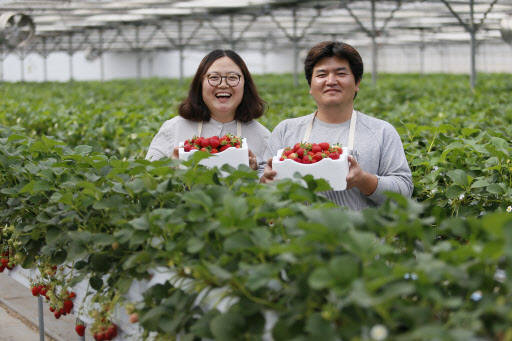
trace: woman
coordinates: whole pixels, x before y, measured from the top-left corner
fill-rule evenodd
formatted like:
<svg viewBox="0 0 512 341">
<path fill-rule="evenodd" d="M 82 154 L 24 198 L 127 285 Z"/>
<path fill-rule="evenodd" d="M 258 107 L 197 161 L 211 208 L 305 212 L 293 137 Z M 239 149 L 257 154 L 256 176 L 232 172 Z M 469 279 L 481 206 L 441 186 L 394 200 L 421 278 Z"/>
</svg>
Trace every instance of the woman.
<svg viewBox="0 0 512 341">
<path fill-rule="evenodd" d="M 179 115 L 165 122 L 153 140 L 149 148 L 146 159 L 151 160 L 157 160 L 164 157 L 178 157 L 178 144 L 194 136 L 210 137 L 215 136 L 222 136 L 228 133 L 246 138 L 249 148 L 249 165 L 256 170 L 259 162 L 264 162 L 263 156 L 270 133 L 268 129 L 254 120 L 262 116 L 267 105 L 259 96 L 253 80 L 245 63 L 235 51 L 218 49 L 211 52 L 202 59 L 190 86 L 188 96 L 179 106 Z"/>
</svg>

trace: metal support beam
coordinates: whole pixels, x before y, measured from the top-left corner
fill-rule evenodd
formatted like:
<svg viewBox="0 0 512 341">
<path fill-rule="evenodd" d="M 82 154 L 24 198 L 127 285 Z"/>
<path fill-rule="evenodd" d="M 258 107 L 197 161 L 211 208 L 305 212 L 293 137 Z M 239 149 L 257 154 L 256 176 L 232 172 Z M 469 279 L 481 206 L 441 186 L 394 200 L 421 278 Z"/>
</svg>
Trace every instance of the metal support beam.
<svg viewBox="0 0 512 341">
<path fill-rule="evenodd" d="M 372 28 L 371 32 L 372 50 L 372 84 L 375 85 L 377 80 L 377 76 L 378 60 L 377 62 L 378 55 L 376 37 L 377 33 L 376 28 L 376 23 L 375 10 L 376 12 L 375 0 L 371 0 L 371 22 Z"/>
<path fill-rule="evenodd" d="M 477 29 L 474 20 L 474 0 L 470 0 L 469 4 L 470 6 L 470 33 L 471 41 L 470 45 L 471 53 L 470 51 L 471 61 L 471 68 L 470 85 L 472 90 L 474 90 L 476 82 L 476 33 Z"/>
<path fill-rule="evenodd" d="M 68 45 L 69 65 L 69 80 L 72 81 L 74 80 L 73 63 L 73 33 L 69 33 L 68 38 Z"/>
<path fill-rule="evenodd" d="M 40 341 L 44 341 L 44 324 L 43 305 L 43 300 L 42 296 L 38 296 L 37 298 L 38 302 L 38 308 L 39 328 L 39 336 Z"/>
</svg>

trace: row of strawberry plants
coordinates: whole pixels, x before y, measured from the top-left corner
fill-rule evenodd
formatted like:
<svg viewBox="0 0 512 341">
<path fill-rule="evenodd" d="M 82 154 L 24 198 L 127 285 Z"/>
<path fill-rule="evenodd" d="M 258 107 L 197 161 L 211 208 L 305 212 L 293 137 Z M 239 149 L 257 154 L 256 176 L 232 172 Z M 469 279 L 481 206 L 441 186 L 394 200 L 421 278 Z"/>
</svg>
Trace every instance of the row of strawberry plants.
<svg viewBox="0 0 512 341">
<path fill-rule="evenodd" d="M 428 212 L 429 207 L 396 195 L 380 208 L 357 212 L 340 211 L 316 192 L 326 190 L 325 183 L 306 176 L 307 188 L 289 181 L 266 185 L 258 184 L 255 172 L 246 167 L 224 169 L 229 175 L 223 178 L 217 169 L 210 170 L 196 165 L 203 155 L 196 153 L 186 169 L 179 168 L 177 159 L 152 162 L 142 160 L 124 161 L 106 154 L 96 145 L 71 146 L 48 137 L 34 140 L 18 129 L 0 128 L 0 200 L 1 246 L 14 254 L 12 258 L 21 267 L 72 265 L 73 276 L 55 276 L 52 283 L 59 288 L 68 288 L 85 279 L 93 290 L 92 301 L 104 308 L 90 317 L 98 319 L 111 319 L 115 304 L 126 304 L 131 315 L 140 322 L 142 336 L 158 340 L 208 338 L 218 340 L 257 340 L 269 333 L 274 340 L 434 340 L 508 340 L 512 335 L 510 312 L 512 307 L 510 274 L 512 270 L 512 213 L 490 213 L 478 218 L 464 219 L 440 215 L 434 220 Z M 134 280 L 149 279 L 156 269 L 173 269 L 175 279 L 151 287 L 140 302 L 124 302 L 123 296 Z M 205 309 L 199 303 L 203 293 L 218 288 L 233 303 L 225 309 Z"/>
</svg>

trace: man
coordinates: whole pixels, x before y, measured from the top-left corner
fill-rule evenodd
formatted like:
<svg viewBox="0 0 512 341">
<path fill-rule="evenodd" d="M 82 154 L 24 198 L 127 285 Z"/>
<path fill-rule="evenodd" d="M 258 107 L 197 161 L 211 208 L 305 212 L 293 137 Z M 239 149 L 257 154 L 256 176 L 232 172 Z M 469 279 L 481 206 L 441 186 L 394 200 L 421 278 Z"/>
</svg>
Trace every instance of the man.
<svg viewBox="0 0 512 341">
<path fill-rule="evenodd" d="M 304 67 L 311 94 L 317 104 L 318 110 L 310 115 L 285 120 L 277 125 L 270 136 L 264 158 L 270 159 L 259 182 L 266 183 L 272 181 L 277 172 L 271 169 L 272 158 L 278 150 L 289 146 L 293 147 L 295 143 L 305 141 L 312 143 L 327 142 L 331 144 L 339 143 L 352 149 L 352 155 L 348 155 L 349 169 L 347 180 L 347 190 L 323 192 L 325 196 L 337 204 L 353 210 L 359 210 L 369 207 L 375 207 L 383 203 L 386 198 L 383 192 L 392 191 L 410 197 L 413 189 L 411 172 L 406 159 L 401 139 L 395 128 L 387 122 L 366 115 L 354 110 L 353 103 L 358 91 L 363 72 L 363 62 L 358 52 L 351 46 L 341 42 L 329 41 L 320 43 L 313 47 L 306 58 Z"/>
</svg>

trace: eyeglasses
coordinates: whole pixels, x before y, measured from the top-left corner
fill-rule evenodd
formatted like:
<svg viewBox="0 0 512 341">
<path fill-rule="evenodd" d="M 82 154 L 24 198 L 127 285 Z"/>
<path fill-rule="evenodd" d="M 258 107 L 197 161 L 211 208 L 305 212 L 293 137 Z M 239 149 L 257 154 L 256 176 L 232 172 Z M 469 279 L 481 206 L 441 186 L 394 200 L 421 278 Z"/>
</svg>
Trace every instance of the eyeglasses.
<svg viewBox="0 0 512 341">
<path fill-rule="evenodd" d="M 242 76 L 238 74 L 234 73 L 232 73 L 225 76 L 221 76 L 217 74 L 211 74 L 204 76 L 204 77 L 208 79 L 208 83 L 212 86 L 214 87 L 218 87 L 222 82 L 222 78 L 226 79 L 227 86 L 234 87 L 238 85 Z"/>
</svg>

